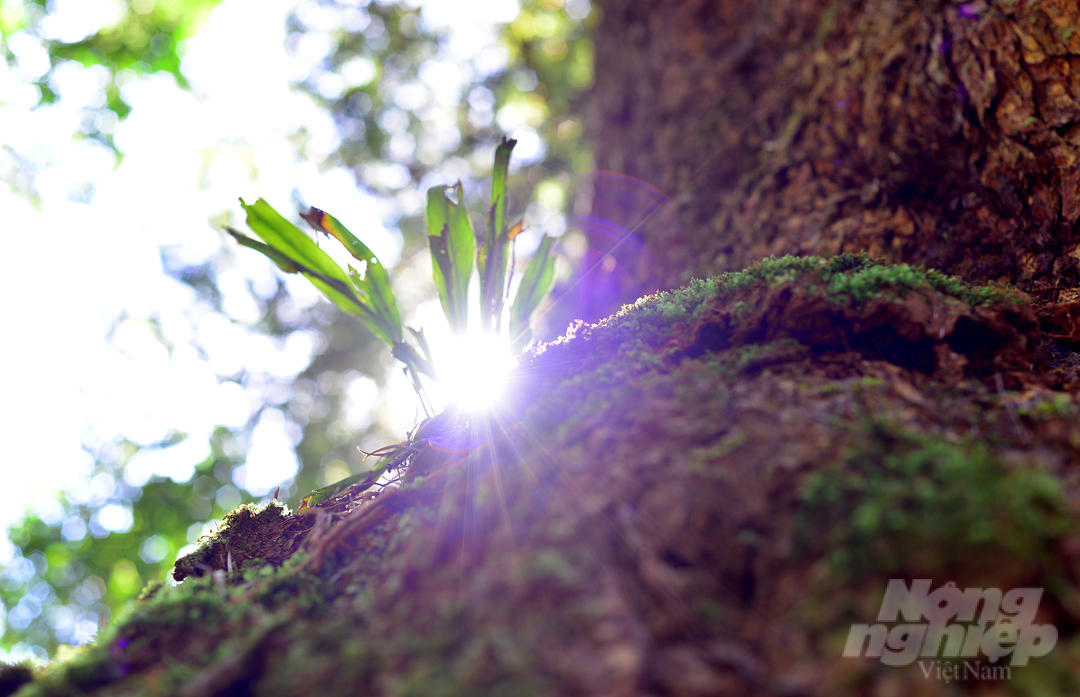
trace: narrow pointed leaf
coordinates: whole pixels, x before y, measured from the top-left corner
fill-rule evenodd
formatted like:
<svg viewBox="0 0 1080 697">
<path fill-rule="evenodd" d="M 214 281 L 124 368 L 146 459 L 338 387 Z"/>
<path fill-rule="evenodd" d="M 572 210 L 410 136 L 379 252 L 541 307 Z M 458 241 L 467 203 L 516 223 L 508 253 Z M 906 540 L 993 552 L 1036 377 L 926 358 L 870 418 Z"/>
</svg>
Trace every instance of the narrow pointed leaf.
<svg viewBox="0 0 1080 697">
<path fill-rule="evenodd" d="M 286 258 L 330 299 L 345 311 L 356 314 L 363 303 L 351 289 L 351 285 L 344 271 L 302 231 L 282 216 L 260 197 L 254 204 L 247 204 L 241 198 L 241 204 L 247 213 L 247 222 L 250 228 L 280 255 Z"/>
<path fill-rule="evenodd" d="M 431 350 L 424 333 L 423 329 L 418 330 L 410 327 L 406 327 L 416 341 L 420 348 L 424 358 L 429 363 L 433 365 L 433 360 Z"/>
<path fill-rule="evenodd" d="M 232 236 L 240 244 L 260 252 L 271 260 L 283 271 L 287 273 L 298 273 L 301 269 L 295 262 L 268 245 L 240 233 L 232 228 L 226 227 L 226 232 Z"/>
<path fill-rule="evenodd" d="M 545 296 L 551 288 L 554 276 L 555 258 L 551 251 L 555 238 L 545 234 L 526 269 L 511 308 L 509 328 L 513 351 L 519 351 L 527 345 L 531 337 L 530 318 Z"/>
<path fill-rule="evenodd" d="M 388 273 L 374 253 L 333 216 L 317 208 L 311 207 L 308 212 L 301 215 L 313 228 L 337 239 L 355 259 L 365 263 L 363 275 L 350 266 L 347 275 L 360 296 L 367 302 L 376 318 L 379 329 L 376 333 L 390 344 L 403 340 L 403 331 L 399 311 Z"/>
<path fill-rule="evenodd" d="M 411 369 L 417 373 L 426 375 L 430 378 L 437 379 L 433 363 L 428 356 L 423 356 L 414 348 L 403 341 L 399 342 L 395 342 L 392 347 L 392 355 Z"/>
<path fill-rule="evenodd" d="M 315 491 L 303 498 L 296 513 L 301 513 L 306 509 L 318 506 L 353 488 L 359 489 L 356 493 L 364 491 L 374 483 L 377 477 L 372 477 L 372 471 L 351 476 Z"/>
<path fill-rule="evenodd" d="M 475 262 L 476 236 L 464 200 L 463 188 L 460 180 L 456 187 L 456 197 L 459 204 L 451 208 L 450 223 L 450 238 L 452 243 L 450 248 L 454 271 L 454 279 L 457 287 L 456 292 L 462 307 L 462 324 L 468 319 L 466 314 L 468 286 L 471 278 Z"/>
<path fill-rule="evenodd" d="M 505 138 L 496 150 L 492 184 L 492 199 L 485 233 L 478 252 L 478 267 L 480 278 L 481 316 L 481 329 L 486 332 L 491 330 L 493 322 L 497 331 L 501 317 L 504 298 L 504 282 L 506 274 L 509 233 L 506 222 L 506 185 L 510 156 L 517 141 Z"/>
<path fill-rule="evenodd" d="M 459 181 L 454 188 L 458 203 L 454 203 L 448 196 L 447 187 L 434 187 L 428 191 L 427 220 L 429 235 L 428 239 L 433 262 L 433 276 L 443 310 L 453 332 L 458 335 L 464 334 L 467 328 L 468 318 L 467 301 L 468 287 L 472 272 L 476 243 L 475 234 L 463 203 L 462 185 Z"/>
<path fill-rule="evenodd" d="M 284 254 L 277 249 L 241 234 L 230 228 L 226 228 L 227 232 L 241 244 L 260 252 L 269 258 L 284 271 L 288 273 L 301 273 L 326 293 L 328 297 L 346 311 L 359 316 L 363 319 L 370 314 L 366 306 L 348 283 L 313 269 Z"/>
<path fill-rule="evenodd" d="M 314 241 L 270 206 L 266 201 L 260 198 L 253 204 L 247 204 L 241 198 L 241 204 L 247 214 L 247 222 L 250 228 L 271 247 L 303 267 L 348 283 L 343 271 Z"/>
<path fill-rule="evenodd" d="M 449 226 L 449 207 L 451 203 L 447 197 L 446 192 L 452 187 L 444 186 L 438 186 L 428 189 L 425 215 L 428 234 L 429 236 L 439 236 L 444 228 Z"/>
<path fill-rule="evenodd" d="M 367 298 L 357 291 L 344 271 L 304 233 L 278 213 L 264 200 L 260 198 L 253 204 L 248 204 L 241 199 L 241 204 L 247 213 L 248 226 L 268 244 L 264 247 L 249 243 L 255 241 L 232 232 L 240 243 L 263 253 L 285 271 L 301 273 L 341 309 L 357 317 L 374 333 L 389 344 L 393 344 L 396 336 L 386 330 L 384 323 Z M 397 337 L 401 336 L 400 321 Z"/>
</svg>

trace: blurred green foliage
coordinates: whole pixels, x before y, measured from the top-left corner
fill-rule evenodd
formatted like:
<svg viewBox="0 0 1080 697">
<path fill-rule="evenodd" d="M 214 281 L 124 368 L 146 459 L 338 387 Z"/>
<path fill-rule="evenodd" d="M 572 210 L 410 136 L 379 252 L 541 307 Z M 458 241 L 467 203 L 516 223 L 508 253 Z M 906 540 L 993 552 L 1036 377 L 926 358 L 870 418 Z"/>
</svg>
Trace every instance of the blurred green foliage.
<svg viewBox="0 0 1080 697">
<path fill-rule="evenodd" d="M 178 483 L 168 479 L 154 479 L 142 487 L 131 487 L 111 466 L 99 465 L 89 482 L 67 491 L 65 499 L 30 516 L 9 531 L 10 540 L 21 549 L 21 555 L 0 574 L 0 596 L 7 610 L 7 625 L 2 647 L 7 651 L 20 642 L 24 645 L 19 653 L 30 651 L 44 659 L 44 651 L 31 651 L 34 646 L 50 652 L 59 644 L 86 642 L 124 602 L 136 596 L 149 580 L 164 579 L 181 547 L 204 531 L 203 519 L 219 517 L 238 503 L 241 495 L 231 484 L 233 462 L 217 456 L 199 465 L 191 482 Z M 227 433 L 220 430 L 217 446 Z"/>
<path fill-rule="evenodd" d="M 49 58 L 49 66 L 34 83 L 39 91 L 41 104 L 51 103 L 58 98 L 51 81 L 57 67 L 70 60 L 85 67 L 100 66 L 107 70 L 104 101 L 86 114 L 82 129 L 85 134 L 111 146 L 113 130 L 117 122 L 128 114 L 130 107 L 123 97 L 121 87 L 128 74 L 165 73 L 172 75 L 179 86 L 188 87 L 180 66 L 179 44 L 198 31 L 210 12 L 222 0 L 134 0 L 126 5 L 118 21 L 82 39 L 69 42 L 51 38 L 41 23 L 56 5 L 45 0 L 32 0 L 28 2 L 15 1 L 0 3 L 0 33 L 4 38 L 4 57 L 10 62 L 17 60 L 8 40 L 16 32 L 41 43 Z"/>
<path fill-rule="evenodd" d="M 519 214 L 534 185 L 566 173 L 590 168 L 591 154 L 581 141 L 580 100 L 592 81 L 592 45 L 587 33 L 596 16 L 583 0 L 525 0 L 517 18 L 504 27 L 497 43 L 470 61 L 456 61 L 453 55 L 445 55 L 447 36 L 424 24 L 421 10 L 408 3 L 370 3 L 361 8 L 346 0 L 313 0 L 309 3 L 344 19 L 339 27 L 312 10 L 294 13 L 290 20 L 290 45 L 299 47 L 310 37 L 320 37 L 334 46 L 300 85 L 329 108 L 343 141 L 331 161 L 353 169 L 359 182 L 378 193 L 393 197 L 404 215 L 400 224 L 408 249 L 417 250 L 427 242 L 422 216 L 423 194 L 433 184 L 482 179 L 490 166 L 492 149 L 503 134 L 522 140 L 514 158 L 525 158 L 532 145 L 510 129 L 524 127 L 535 130 L 538 156 L 528 161 L 525 176 L 510 180 L 512 216 Z M 408 177 L 387 176 L 383 163 L 407 167 Z M 442 173 L 438 183 L 427 176 Z M 452 95 L 442 92 L 457 85 Z M 432 85 L 442 85 L 437 94 Z"/>
<path fill-rule="evenodd" d="M 315 96 L 333 116 L 343 141 L 325 164 L 350 167 L 360 184 L 383 198 L 398 213 L 406 262 L 427 246 L 422 194 L 430 185 L 484 179 L 499 135 L 522 127 L 535 133 L 532 158 L 510 172 L 509 216 L 540 215 L 526 191 L 568 209 L 574 206 L 574 180 L 558 175 L 590 168 L 591 154 L 581 141 L 580 97 L 592 82 L 592 48 L 587 32 L 597 17 L 586 0 L 525 0 L 517 17 L 501 30 L 496 44 L 467 65 L 447 56 L 448 37 L 439 27 L 427 27 L 413 2 L 301 0 L 289 21 L 289 47 L 301 57 L 312 43 L 329 47 L 322 58 L 314 59 L 300 87 Z M 266 385 L 264 401 L 241 430 L 218 429 L 212 441 L 212 454 L 186 483 L 156 476 L 143 485 L 125 466 L 141 449 L 128 441 L 87 445 L 95 464 L 91 479 L 63 491 L 54 506 L 45 506 L 9 531 L 16 550 L 0 573 L 0 597 L 7 614 L 0 649 L 15 658 L 32 655 L 44 660 L 62 644 L 83 642 L 126 601 L 136 596 L 148 581 L 164 580 L 177 554 L 238 503 L 254 498 L 234 482 L 234 470 L 243 463 L 252 429 L 265 409 L 280 409 L 301 431 L 296 449 L 301 469 L 281 497 L 297 497 L 353 473 L 357 445 L 372 449 L 401 436 L 382 432 L 379 424 L 351 425 L 343 414 L 349 385 L 365 379 L 382 390 L 393 362 L 368 329 L 327 302 L 301 312 L 280 281 L 274 294 L 252 292 L 263 313 L 252 329 L 281 340 L 296 331 L 314 331 L 323 337 L 311 363 L 291 385 Z M 114 25 L 70 43 L 46 38 L 41 24 L 56 7 L 45 0 L 0 2 L 1 46 L 10 65 L 15 59 L 9 39 L 18 33 L 48 52 L 49 65 L 32 80 L 43 105 L 57 99 L 51 80 L 58 66 L 78 64 L 104 75 L 104 97 L 85 111 L 80 132 L 111 147 L 113 129 L 129 112 L 122 86 L 136 74 L 167 73 L 186 88 L 181 66 L 182 42 L 197 31 L 219 0 L 131 0 Z M 227 249 L 200 266 L 177 266 L 163 249 L 164 269 L 196 290 L 200 302 L 224 313 L 218 281 L 228 266 Z M 244 372 L 228 377 L 247 388 L 266 377 Z M 431 85 L 455 84 L 453 94 L 435 94 Z M 466 200 L 485 200 L 484 192 L 466 191 Z M 180 433 L 171 441 L 143 449 L 169 446 L 184 439 Z M 458 76 L 449 82 L 438 77 L 440 69 Z M 471 210 L 474 221 L 483 220 L 483 209 Z"/>
</svg>

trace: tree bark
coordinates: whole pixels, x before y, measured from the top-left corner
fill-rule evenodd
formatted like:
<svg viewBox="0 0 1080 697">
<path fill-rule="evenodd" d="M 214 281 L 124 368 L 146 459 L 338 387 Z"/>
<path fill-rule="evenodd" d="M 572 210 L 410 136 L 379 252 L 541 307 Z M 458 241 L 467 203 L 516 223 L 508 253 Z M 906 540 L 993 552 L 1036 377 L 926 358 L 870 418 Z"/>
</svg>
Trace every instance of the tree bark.
<svg viewBox="0 0 1080 697">
<path fill-rule="evenodd" d="M 916 0 L 672 0 L 640 3 L 599 0 L 604 17 L 595 37 L 597 78 L 589 124 L 598 170 L 623 173 L 668 193 L 665 210 L 656 210 L 653 201 L 626 195 L 624 182 L 599 179 L 594 197 L 593 216 L 621 222 L 644 241 L 644 255 L 624 244 L 612 253 L 631 281 L 617 281 L 599 265 L 593 276 L 608 293 L 596 293 L 588 319 L 598 317 L 643 291 L 675 287 L 688 281 L 742 268 L 769 255 L 825 255 L 864 251 L 876 258 L 937 268 L 971 281 L 1013 283 L 1039 300 L 1066 301 L 1080 295 L 1080 168 L 1080 7 L 1073 0 L 940 2 Z M 611 248 L 612 240 L 595 236 L 593 248 Z"/>
</svg>

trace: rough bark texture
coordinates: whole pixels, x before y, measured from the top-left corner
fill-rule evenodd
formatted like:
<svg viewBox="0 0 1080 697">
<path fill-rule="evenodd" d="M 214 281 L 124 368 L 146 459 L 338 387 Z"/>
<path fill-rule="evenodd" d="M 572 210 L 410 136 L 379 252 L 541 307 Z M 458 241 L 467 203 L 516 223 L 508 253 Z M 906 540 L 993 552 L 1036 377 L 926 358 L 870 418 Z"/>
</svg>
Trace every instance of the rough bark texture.
<svg viewBox="0 0 1080 697">
<path fill-rule="evenodd" d="M 600 180 L 595 194 L 593 216 L 624 222 L 644 241 L 648 254 L 637 254 L 625 243 L 613 255 L 631 272 L 632 284 L 610 280 L 610 292 L 595 294 L 583 317 L 599 317 L 643 291 L 674 287 L 724 271 L 741 269 L 768 255 L 867 252 L 873 257 L 935 267 L 977 282 L 1001 281 L 1016 285 L 1042 301 L 1072 300 L 1080 291 L 1080 168 L 1080 6 L 1073 0 L 1009 0 L 958 2 L 915 0 L 661 0 L 650 2 L 599 1 L 604 19 L 595 39 L 597 81 L 590 124 L 598 169 L 623 173 L 667 193 L 671 201 L 659 212 L 653 200 L 627 195 L 623 184 Z M 611 239 L 597 237 L 594 247 L 611 248 Z"/>
<path fill-rule="evenodd" d="M 1024 296 L 998 289 L 971 289 L 945 276 L 843 255 L 832 260 L 785 258 L 643 303 L 598 326 L 582 326 L 523 365 L 516 376 L 517 402 L 491 422 L 476 421 L 471 453 L 425 450 L 413 459 L 405 486 L 354 500 L 344 497 L 300 517 L 239 509 L 200 553 L 177 564 L 178 588 L 152 588 L 85 651 L 20 695 L 97 695 L 638 695 L 656 696 L 1015 693 L 1048 685 L 1070 695 L 1080 689 L 1076 639 L 1080 618 L 1080 434 L 1077 357 L 1043 344 L 1036 315 Z M 917 663 L 891 668 L 875 658 L 844 658 L 841 651 L 853 624 L 874 622 L 887 584 L 891 578 L 952 582 L 961 588 L 1045 588 L 1032 624 L 1057 628 L 1057 648 L 1022 667 L 980 653 L 967 661 L 979 675 L 957 683 L 926 675 Z M 1007 680 L 989 671 L 1008 667 Z"/>
</svg>

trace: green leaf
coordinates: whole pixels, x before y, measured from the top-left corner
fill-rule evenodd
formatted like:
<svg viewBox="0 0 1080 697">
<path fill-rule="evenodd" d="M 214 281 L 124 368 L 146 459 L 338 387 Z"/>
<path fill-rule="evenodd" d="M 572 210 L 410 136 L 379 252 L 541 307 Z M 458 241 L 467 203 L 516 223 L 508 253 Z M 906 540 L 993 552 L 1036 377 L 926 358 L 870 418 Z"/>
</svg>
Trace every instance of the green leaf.
<svg viewBox="0 0 1080 697">
<path fill-rule="evenodd" d="M 318 506 L 355 487 L 360 493 L 370 487 L 378 477 L 373 475 L 373 471 L 354 475 L 315 491 L 303 498 L 296 513 L 301 513 L 306 509 Z"/>
<path fill-rule="evenodd" d="M 332 259 L 298 228 L 278 213 L 261 197 L 253 205 L 246 204 L 241 198 L 241 204 L 247 213 L 248 226 L 266 242 L 264 246 L 233 231 L 229 231 L 240 243 L 263 253 L 285 271 L 301 273 L 341 309 L 358 317 L 372 332 L 391 345 L 403 338 L 400 321 L 397 321 L 396 332 L 392 322 L 376 312 L 376 306 L 366 294 L 355 287 L 346 273 Z"/>
<path fill-rule="evenodd" d="M 247 222 L 250 228 L 269 245 L 303 267 L 347 283 L 347 279 L 339 266 L 310 238 L 280 214 L 263 199 L 259 198 L 254 204 L 248 204 L 240 199 L 241 204 L 247 214 Z"/>
<path fill-rule="evenodd" d="M 555 238 L 545 234 L 525 270 L 517 293 L 511 307 L 509 327 L 512 347 L 515 352 L 522 350 L 528 343 L 531 337 L 530 317 L 551 288 L 554 276 L 555 258 L 551 251 Z"/>
<path fill-rule="evenodd" d="M 461 428 L 464 415 L 460 410 L 451 407 L 437 415 L 426 419 L 418 425 L 407 441 L 382 448 L 373 452 L 364 454 L 378 456 L 384 454 L 368 472 L 353 475 L 333 484 L 315 491 L 303 498 L 297 513 L 322 504 L 348 492 L 354 496 L 365 491 L 377 482 L 387 470 L 390 465 L 401 466 L 404 457 L 418 452 L 417 444 L 426 439 L 439 437 L 447 432 Z"/>
<path fill-rule="evenodd" d="M 407 326 L 408 331 L 410 332 L 420 348 L 424 358 L 428 363 L 433 365 L 433 359 L 430 347 L 426 339 L 423 329 L 417 330 Z M 434 377 L 434 371 L 432 371 L 431 376 Z"/>
<path fill-rule="evenodd" d="M 396 358 L 407 366 L 433 379 L 437 379 L 433 363 L 429 356 L 422 355 L 414 348 L 403 341 L 399 341 L 392 344 L 392 356 Z"/>
<path fill-rule="evenodd" d="M 481 327 L 484 332 L 490 331 L 493 323 L 498 332 L 504 299 L 504 282 L 506 273 L 509 241 L 509 233 L 506 223 L 506 185 L 510 156 L 516 141 L 504 138 L 496 150 L 492 184 L 492 200 L 485 233 L 478 252 L 478 267 L 480 278 L 481 316 Z"/>
<path fill-rule="evenodd" d="M 287 273 L 296 273 L 300 272 L 300 267 L 293 261 L 270 246 L 256 240 L 240 233 L 230 227 L 226 227 L 226 232 L 232 236 L 240 244 L 260 252 L 271 260 L 283 271 Z"/>
<path fill-rule="evenodd" d="M 355 307 L 363 302 L 353 291 L 345 272 L 305 234 L 271 207 L 266 201 L 260 198 L 253 204 L 247 204 L 241 198 L 241 204 L 247 214 L 247 222 L 250 228 L 280 255 L 284 257 L 343 310 L 355 313 Z"/>
<path fill-rule="evenodd" d="M 374 253 L 333 216 L 317 208 L 311 207 L 308 212 L 300 214 L 313 228 L 335 238 L 342 243 L 352 256 L 365 264 L 363 276 L 350 265 L 347 274 L 361 297 L 368 303 L 378 325 L 378 331 L 371 329 L 391 345 L 404 339 L 400 314 L 387 270 L 378 259 Z"/>
<path fill-rule="evenodd" d="M 448 194 L 450 187 L 440 186 L 428 190 L 427 213 L 428 237 L 433 263 L 433 276 L 443 310 L 453 332 L 459 336 L 467 331 L 468 315 L 467 294 L 473 267 L 473 258 L 476 248 L 475 234 L 463 202 L 462 186 L 460 181 L 453 187 L 458 203 L 451 200 Z"/>
</svg>

